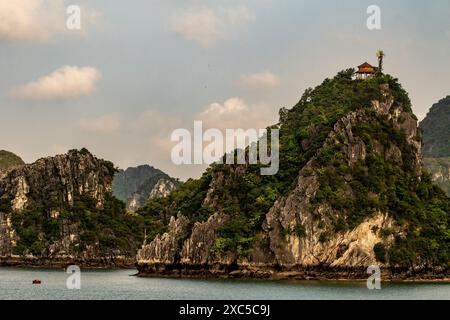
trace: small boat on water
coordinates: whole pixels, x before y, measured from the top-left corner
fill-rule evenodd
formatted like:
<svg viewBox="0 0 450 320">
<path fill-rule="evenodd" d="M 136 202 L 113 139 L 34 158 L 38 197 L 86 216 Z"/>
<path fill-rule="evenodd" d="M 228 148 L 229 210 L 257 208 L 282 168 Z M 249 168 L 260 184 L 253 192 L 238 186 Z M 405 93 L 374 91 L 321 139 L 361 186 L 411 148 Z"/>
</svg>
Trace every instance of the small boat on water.
<svg viewBox="0 0 450 320">
<path fill-rule="evenodd" d="M 41 284 L 43 282 L 41 281 L 42 280 L 36 279 L 32 281 L 32 284 L 37 285 Z"/>
</svg>

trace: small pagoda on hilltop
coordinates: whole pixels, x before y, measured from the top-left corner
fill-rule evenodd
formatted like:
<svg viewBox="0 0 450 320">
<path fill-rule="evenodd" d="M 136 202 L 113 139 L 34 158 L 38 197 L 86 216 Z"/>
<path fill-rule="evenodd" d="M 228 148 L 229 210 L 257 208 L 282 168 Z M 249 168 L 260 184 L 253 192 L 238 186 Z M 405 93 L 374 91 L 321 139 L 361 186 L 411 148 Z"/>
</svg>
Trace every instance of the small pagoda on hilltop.
<svg viewBox="0 0 450 320">
<path fill-rule="evenodd" d="M 359 66 L 358 65 L 358 69 L 355 74 L 356 78 L 361 80 L 372 78 L 377 75 L 381 75 L 383 70 L 383 60 L 385 56 L 384 52 L 380 49 L 377 53 L 377 55 L 379 66 L 377 67 L 373 66 L 367 62 L 364 63 Z"/>
<path fill-rule="evenodd" d="M 377 68 L 373 66 L 366 62 L 358 66 L 358 71 L 356 71 L 356 79 L 366 79 L 371 78 L 375 76 L 377 72 Z"/>
</svg>

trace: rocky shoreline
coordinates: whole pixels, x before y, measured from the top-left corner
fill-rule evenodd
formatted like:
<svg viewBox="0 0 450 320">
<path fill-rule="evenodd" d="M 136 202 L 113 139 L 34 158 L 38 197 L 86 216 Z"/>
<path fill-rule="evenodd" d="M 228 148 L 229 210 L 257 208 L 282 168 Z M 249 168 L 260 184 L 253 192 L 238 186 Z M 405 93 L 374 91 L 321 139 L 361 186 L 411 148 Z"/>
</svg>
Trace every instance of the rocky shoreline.
<svg viewBox="0 0 450 320">
<path fill-rule="evenodd" d="M 21 257 L 0 257 L 0 267 L 17 267 L 40 268 L 64 268 L 70 265 L 76 265 L 82 268 L 102 269 L 129 268 L 135 268 L 135 260 L 132 258 L 119 257 L 111 258 L 113 257 L 92 259 L 72 258 L 55 258 Z"/>
<path fill-rule="evenodd" d="M 365 281 L 370 277 L 365 268 L 304 267 L 295 267 L 283 268 L 275 266 L 242 267 L 223 265 L 206 266 L 202 265 L 194 266 L 168 266 L 161 264 L 141 264 L 130 258 L 101 258 L 88 260 L 73 258 L 61 258 L 55 259 L 31 257 L 0 257 L 0 267 L 35 268 L 41 268 L 56 269 L 65 268 L 70 265 L 75 265 L 87 269 L 123 269 L 138 268 L 136 276 L 146 278 L 174 278 L 197 279 L 231 279 L 254 280 L 281 281 L 289 280 L 294 281 Z M 450 283 L 450 270 L 423 270 L 414 272 L 410 270 L 389 268 L 381 268 L 381 281 L 396 282 L 425 282 Z"/>
<path fill-rule="evenodd" d="M 137 264 L 138 273 L 137 276 L 142 277 L 190 278 L 199 279 L 256 279 L 273 281 L 282 280 L 290 280 L 303 281 L 307 280 L 316 281 L 365 281 L 370 277 L 365 268 L 342 268 L 320 267 L 295 267 L 287 268 L 265 267 L 240 268 L 234 269 L 229 266 L 176 266 L 165 267 L 162 265 L 149 265 Z M 402 269 L 381 269 L 381 275 L 382 281 L 434 282 L 446 283 L 450 283 L 450 270 L 444 270 L 439 272 L 431 270 L 414 272 Z"/>
</svg>

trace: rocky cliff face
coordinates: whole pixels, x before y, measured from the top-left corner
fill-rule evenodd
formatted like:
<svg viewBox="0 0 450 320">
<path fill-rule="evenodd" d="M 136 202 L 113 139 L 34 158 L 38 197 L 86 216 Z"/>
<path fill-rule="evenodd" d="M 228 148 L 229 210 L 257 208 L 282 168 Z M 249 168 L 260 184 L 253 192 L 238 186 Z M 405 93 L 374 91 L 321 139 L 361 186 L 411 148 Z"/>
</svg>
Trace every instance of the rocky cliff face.
<svg viewBox="0 0 450 320">
<path fill-rule="evenodd" d="M 95 200 L 96 207 L 100 208 L 104 205 L 106 194 L 111 193 L 111 186 L 112 180 L 111 175 L 115 172 L 112 164 L 97 159 L 87 152 L 70 151 L 67 155 L 61 155 L 41 159 L 32 164 L 10 171 L 0 182 L 1 197 L 11 199 L 13 206 L 13 210 L 20 211 L 30 206 L 55 205 L 49 209 L 59 211 L 66 206 L 73 206 L 75 198 L 85 196 Z"/>
<path fill-rule="evenodd" d="M 115 241 L 118 231 L 111 226 L 113 221 L 125 228 L 125 216 L 119 204 L 111 196 L 111 186 L 115 170 L 112 163 L 96 158 L 86 150 L 72 150 L 67 154 L 41 159 L 32 164 L 11 170 L 0 180 L 0 255 L 4 263 L 19 263 L 26 257 L 40 264 L 44 261 L 50 264 L 72 260 L 87 264 L 99 265 L 130 262 L 134 251 L 118 245 Z M 104 235 L 94 234 L 100 230 Z M 109 241 L 109 245 L 103 243 Z"/>
<path fill-rule="evenodd" d="M 202 193 L 202 202 L 199 211 L 207 210 L 210 214 L 206 218 L 181 210 L 175 210 L 165 233 L 159 235 L 152 241 L 142 247 L 137 256 L 139 271 L 144 275 L 160 274 L 194 276 L 295 277 L 300 278 L 320 277 L 345 278 L 361 276 L 369 265 L 377 265 L 387 268 L 404 266 L 397 256 L 397 246 L 408 233 L 405 222 L 398 223 L 399 219 L 398 208 L 391 204 L 397 197 L 388 194 L 395 191 L 396 178 L 420 182 L 422 174 L 421 139 L 416 119 L 404 103 L 399 103 L 397 95 L 387 83 L 379 87 L 379 97 L 348 113 L 336 121 L 319 148 L 298 170 L 294 183 L 285 194 L 277 198 L 261 217 L 262 222 L 250 238 L 242 217 L 236 218 L 237 206 L 228 204 L 239 202 L 239 192 L 233 194 L 231 190 L 244 181 L 257 178 L 249 174 L 250 165 L 234 166 L 224 171 L 210 171 L 207 191 Z M 309 131 L 313 134 L 297 141 L 305 153 L 314 143 L 314 135 L 319 136 L 319 125 L 309 125 Z M 417 267 L 427 263 L 425 258 L 419 258 L 412 264 Z M 444 217 L 448 217 L 448 197 L 445 201 Z M 256 200 L 263 204 L 264 198 L 261 194 Z M 313 98 L 306 98 L 304 104 L 308 105 Z M 252 242 L 251 248 L 247 249 L 246 244 Z M 328 88 L 329 79 L 323 84 Z M 444 264 L 449 259 L 445 255 Z"/>
<path fill-rule="evenodd" d="M 320 183 L 318 174 L 314 172 L 313 164 L 309 163 L 301 170 L 297 185 L 287 197 L 278 201 L 266 216 L 265 231 L 269 234 L 271 248 L 279 265 L 286 266 L 300 265 L 305 266 L 326 265 L 333 267 L 366 267 L 370 265 L 378 264 L 373 248 L 376 244 L 392 241 L 394 238 L 383 239 L 379 230 L 396 228 L 393 219 L 389 212 L 376 212 L 353 229 L 345 232 L 335 232 L 333 220 L 340 212 L 332 208 L 329 203 L 324 202 L 318 205 L 316 210 L 321 216 L 321 220 L 316 219 L 310 209 L 313 198 L 319 191 Z M 371 122 L 378 116 L 386 116 L 393 126 L 405 132 L 408 144 L 413 150 L 414 156 L 412 166 L 413 172 L 419 178 L 421 174 L 420 144 L 416 122 L 411 113 L 398 109 L 390 113 L 394 100 L 384 103 L 375 100 L 372 105 L 372 110 L 364 110 L 354 112 L 338 121 L 327 139 L 324 148 L 331 147 L 337 152 L 344 155 L 344 161 L 352 168 L 358 162 L 366 159 L 370 147 L 356 132 L 356 128 L 362 124 Z M 373 140 L 372 150 L 376 155 L 385 159 L 390 159 L 399 165 L 403 163 L 403 155 L 400 147 L 393 142 L 383 146 L 385 142 Z M 298 225 L 302 225 L 306 233 L 301 236 L 290 233 Z M 350 187 L 345 187 L 344 192 L 349 195 L 354 191 Z M 350 174 L 345 181 L 350 185 L 354 176 Z M 321 239 L 321 235 L 326 235 L 326 239 Z M 370 113 L 374 110 L 377 116 Z"/>
</svg>

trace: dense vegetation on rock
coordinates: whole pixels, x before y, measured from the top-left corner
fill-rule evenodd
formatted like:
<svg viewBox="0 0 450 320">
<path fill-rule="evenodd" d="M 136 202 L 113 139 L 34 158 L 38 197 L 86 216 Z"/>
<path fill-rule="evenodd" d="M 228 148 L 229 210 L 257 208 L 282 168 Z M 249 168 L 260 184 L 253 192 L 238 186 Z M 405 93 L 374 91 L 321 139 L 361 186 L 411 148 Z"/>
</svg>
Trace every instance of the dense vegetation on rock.
<svg viewBox="0 0 450 320">
<path fill-rule="evenodd" d="M 300 169 L 306 177 L 317 177 L 319 184 L 308 209 L 324 229 L 319 238 L 324 244 L 335 234 L 352 230 L 362 222 L 380 212 L 385 212 L 395 220 L 395 229 L 376 231 L 387 240 L 379 243 L 373 248 L 378 261 L 395 266 L 409 267 L 414 266 L 449 266 L 450 232 L 448 221 L 450 210 L 450 201 L 443 191 L 433 184 L 429 176 L 420 172 L 420 155 L 417 146 L 421 144 L 418 135 L 407 136 L 401 126 L 410 126 L 413 133 L 416 128 L 416 119 L 412 114 L 411 104 L 407 94 L 395 78 L 385 74 L 368 80 L 356 80 L 352 79 L 353 69 L 341 72 L 332 79 L 327 79 L 316 88 L 306 90 L 299 103 L 289 110 L 284 108 L 280 110 L 280 122 L 271 128 L 280 128 L 280 170 L 276 176 L 259 176 L 259 165 L 212 165 L 200 179 L 188 181 L 168 197 L 152 201 L 140 211 L 141 215 L 153 218 L 159 232 L 166 231 L 170 216 L 184 216 L 189 218 L 191 226 L 198 222 L 205 222 L 215 211 L 225 214 L 226 222 L 221 225 L 211 251 L 218 255 L 235 254 L 240 258 L 251 257 L 256 245 L 261 246 L 269 239 L 261 235 L 269 210 L 291 192 L 298 182 Z M 354 163 L 349 163 L 351 157 L 339 135 L 331 143 L 327 142 L 338 121 L 356 111 L 359 118 L 352 128 L 352 135 L 361 143 L 364 154 Z M 306 227 L 297 222 L 292 228 L 284 229 L 285 236 L 295 235 L 300 238 L 307 236 Z M 373 101 L 389 105 L 385 113 L 376 113 L 373 108 Z M 329 222 L 333 227 L 333 232 L 325 227 Z M 392 122 L 395 117 L 399 118 L 397 126 Z"/>
<path fill-rule="evenodd" d="M 46 208 L 31 207 L 19 213 L 12 214 L 12 226 L 17 233 L 18 239 L 13 253 L 21 255 L 30 253 L 38 257 L 51 255 L 51 247 L 60 242 L 66 228 L 72 229 L 74 239 L 67 248 L 67 253 L 74 256 L 81 255 L 91 247 L 96 249 L 91 254 L 95 257 L 108 257 L 116 255 L 132 256 L 142 238 L 135 235 L 142 234 L 142 230 L 137 230 L 134 218 L 126 215 L 124 204 L 113 197 L 107 196 L 104 207 L 99 209 L 90 197 L 76 197 L 73 207 L 67 207 L 55 218 L 49 218 Z"/>
<path fill-rule="evenodd" d="M 25 164 L 23 160 L 18 156 L 13 153 L 4 150 L 0 150 L 0 171 L 8 169 L 13 167 L 20 166 Z"/>
</svg>

